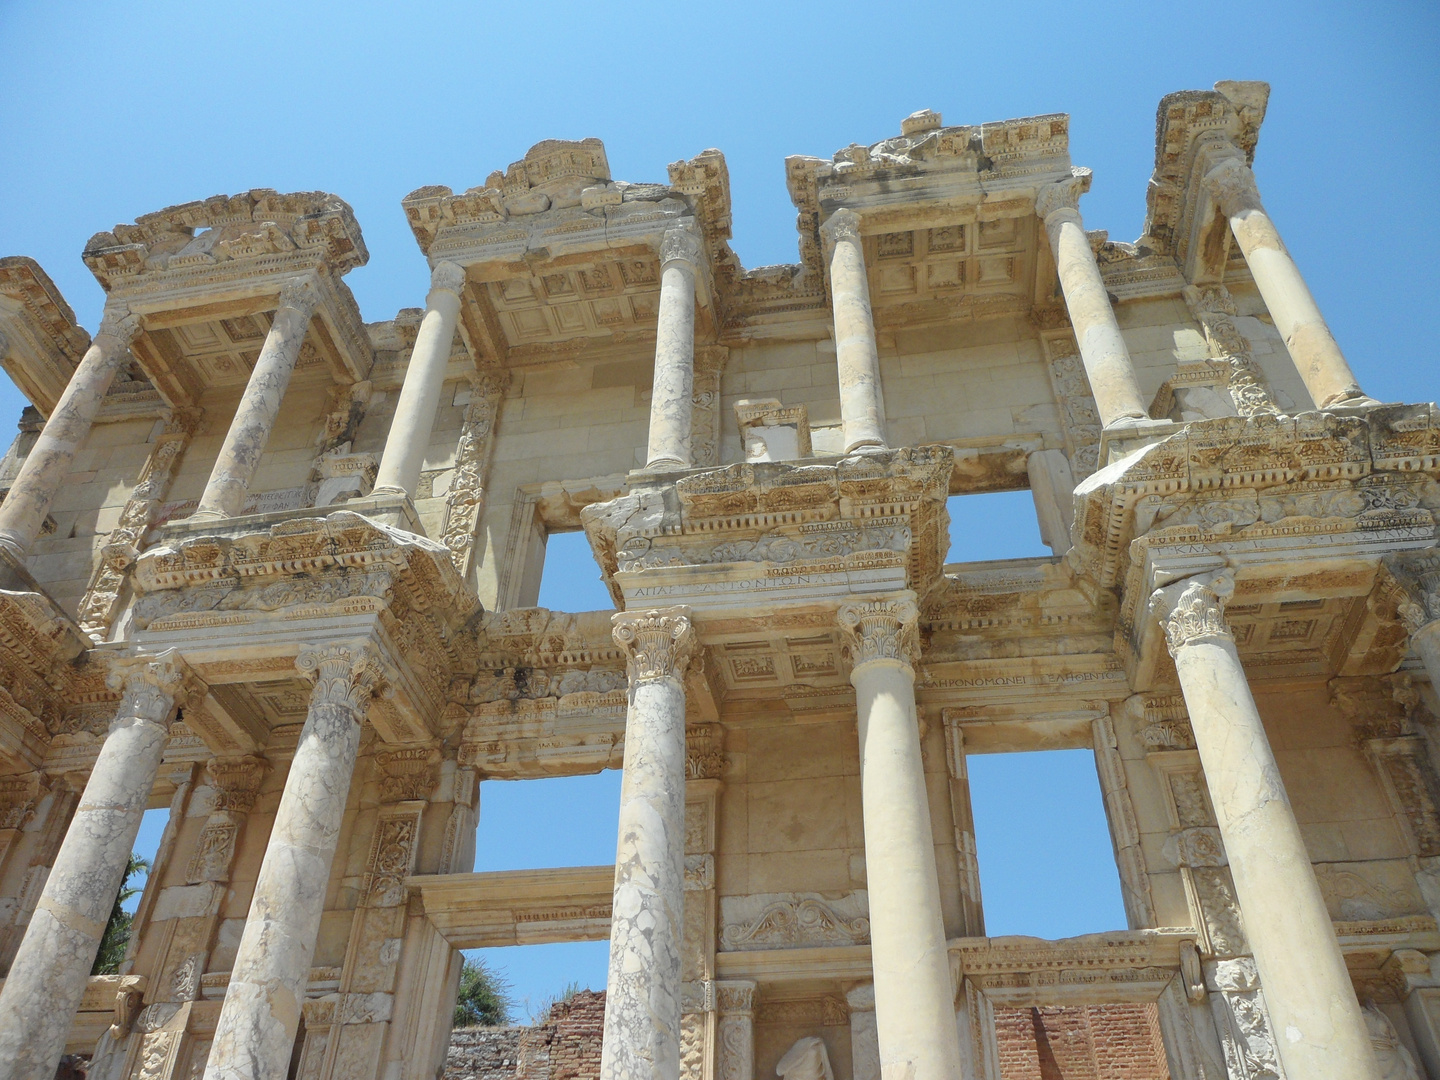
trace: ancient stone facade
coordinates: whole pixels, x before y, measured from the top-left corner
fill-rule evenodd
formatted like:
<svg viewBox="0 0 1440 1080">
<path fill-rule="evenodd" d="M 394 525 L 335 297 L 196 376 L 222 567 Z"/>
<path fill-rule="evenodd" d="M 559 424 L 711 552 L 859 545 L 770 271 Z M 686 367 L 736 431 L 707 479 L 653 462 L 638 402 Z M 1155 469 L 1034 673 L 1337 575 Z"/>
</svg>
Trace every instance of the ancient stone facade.
<svg viewBox="0 0 1440 1080">
<path fill-rule="evenodd" d="M 922 110 L 889 139 L 785 162 L 800 235 L 798 263 L 745 270 L 731 249 L 728 173 L 718 150 L 673 164 L 664 183 L 614 181 L 600 141 L 544 142 L 479 187 L 417 189 L 402 204 L 432 274 L 425 306 L 366 323 L 342 277 L 369 257 L 352 210 L 335 195 L 257 190 L 171 207 L 93 236 L 82 255 L 108 294 L 92 339 L 33 260 L 0 259 L 0 356 L 33 405 L 0 473 L 0 1078 L 48 1080 L 64 1055 L 88 1055 L 90 1080 L 431 1080 L 444 1068 L 461 948 L 608 938 L 611 963 L 596 1076 L 628 1080 L 926 1080 L 1088 1075 L 1213 1080 L 1440 1077 L 1440 554 L 1440 415 L 1432 404 L 1380 404 L 1364 394 L 1261 199 L 1252 166 L 1269 92 L 1262 83 L 1226 83 L 1162 100 L 1144 235 L 1131 245 L 1086 229 L 1079 207 L 1093 177 L 1070 162 L 1065 114 L 955 127 Z M 1068 940 L 986 936 L 966 768 L 969 754 L 1065 747 L 1094 751 L 1129 925 Z M 616 865 L 472 874 L 479 782 L 623 769 Z M 1051 557 L 946 565 L 948 520 L 976 493 L 1029 489 Z M 143 811 L 167 806 L 170 816 L 119 975 L 88 976 Z M 547 535 L 583 529 L 616 610 L 558 612 L 535 607 Z"/>
</svg>

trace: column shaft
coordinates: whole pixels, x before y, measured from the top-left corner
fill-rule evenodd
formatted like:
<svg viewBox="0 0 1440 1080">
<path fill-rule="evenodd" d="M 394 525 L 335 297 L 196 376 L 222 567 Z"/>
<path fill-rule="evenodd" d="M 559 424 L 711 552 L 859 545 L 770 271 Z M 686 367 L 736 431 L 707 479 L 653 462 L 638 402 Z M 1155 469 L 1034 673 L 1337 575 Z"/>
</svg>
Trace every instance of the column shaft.
<svg viewBox="0 0 1440 1080">
<path fill-rule="evenodd" d="M 674 1080 L 680 1069 L 681 984 L 684 893 L 685 690 L 681 679 L 694 639 L 686 607 L 657 611 L 616 614 L 614 640 L 629 652 L 630 700 L 627 721 L 600 1080 Z"/>
<path fill-rule="evenodd" d="M 1223 617 L 1223 600 L 1233 588 L 1227 575 L 1205 575 L 1180 581 L 1155 594 L 1176 667 L 1244 920 L 1285 1070 L 1292 1077 L 1323 1077 L 1327 1080 L 1380 1080 L 1360 1009 L 1314 871 L 1235 647 Z"/>
<path fill-rule="evenodd" d="M 1252 171 L 1241 159 L 1227 157 L 1207 173 L 1205 179 L 1226 217 L 1268 310 L 1315 404 L 1321 408 L 1349 402 L 1368 402 L 1297 267 L 1261 202 Z"/>
<path fill-rule="evenodd" d="M 327 893 L 331 866 L 343 820 L 364 717 L 377 673 L 373 648 L 365 643 L 346 643 L 302 651 L 296 663 L 302 672 L 315 678 L 307 718 L 293 759 L 258 876 L 205 1071 L 205 1080 L 249 1080 L 284 1076 L 290 1060 Z"/>
<path fill-rule="evenodd" d="M 961 1075 L 960 1050 L 914 694 L 913 657 L 918 613 L 912 598 L 847 603 L 840 611 L 840 625 L 849 637 L 852 662 L 851 682 L 856 691 L 876 1022 L 882 1075 L 911 1077 L 915 1080 L 950 1080 Z"/>
<path fill-rule="evenodd" d="M 80 446 L 86 440 L 94 419 L 139 327 L 138 318 L 124 313 L 107 311 L 99 330 L 66 387 L 0 506 L 0 544 L 22 559 L 38 535 Z"/>
<path fill-rule="evenodd" d="M 885 414 L 876 340 L 858 215 L 848 210 L 838 210 L 828 219 L 821 232 L 834 246 L 829 260 L 837 361 L 845 453 L 867 446 L 886 448 Z"/>
<path fill-rule="evenodd" d="M 646 467 L 663 469 L 688 468 L 691 464 L 691 440 L 694 367 L 695 277 L 701 251 L 699 240 L 688 229 L 676 228 L 666 232 L 661 249 L 662 273 Z"/>
<path fill-rule="evenodd" d="M 171 718 L 187 672 L 173 651 L 158 660 L 120 661 L 111 679 L 122 684 L 125 696 L 98 755 L 0 995 L 0 1080 L 44 1080 L 54 1075 L 122 880 L 160 764 Z"/>
<path fill-rule="evenodd" d="M 454 338 L 460 307 L 460 292 L 465 280 L 465 271 L 454 263 L 442 262 L 432 271 L 432 287 L 427 297 L 427 309 L 420 326 L 390 428 L 374 486 L 375 491 L 414 496 L 428 448 Z"/>
<path fill-rule="evenodd" d="M 1042 187 L 1035 206 L 1045 225 L 1067 309 L 1102 424 L 1108 428 L 1118 421 L 1149 418 L 1136 379 L 1132 361 L 1117 321 L 1078 210 L 1078 196 L 1089 188 L 1090 170 L 1075 169 L 1071 178 Z"/>
<path fill-rule="evenodd" d="M 251 480 L 263 454 L 299 354 L 317 298 L 314 284 L 304 279 L 286 284 L 272 323 L 193 518 L 197 520 L 216 520 L 238 516 L 243 509 Z"/>
</svg>

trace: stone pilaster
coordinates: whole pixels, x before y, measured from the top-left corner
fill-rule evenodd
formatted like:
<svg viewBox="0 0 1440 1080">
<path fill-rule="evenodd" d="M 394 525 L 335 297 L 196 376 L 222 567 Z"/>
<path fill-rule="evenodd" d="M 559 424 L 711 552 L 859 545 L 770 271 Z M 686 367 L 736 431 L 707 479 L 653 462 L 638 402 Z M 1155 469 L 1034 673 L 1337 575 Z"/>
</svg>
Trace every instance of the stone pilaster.
<svg viewBox="0 0 1440 1080">
<path fill-rule="evenodd" d="M 1336 405 L 1375 403 L 1364 395 L 1304 280 L 1262 204 L 1252 171 L 1238 153 L 1222 159 L 1205 174 L 1204 183 L 1229 221 L 1254 280 L 1302 378 L 1317 406 L 1324 408 Z"/>
<path fill-rule="evenodd" d="M 1204 332 L 1210 357 L 1228 364 L 1230 371 L 1226 388 L 1236 414 L 1245 417 L 1257 415 L 1280 415 L 1281 411 L 1275 403 L 1268 383 L 1252 359 L 1250 343 L 1238 329 L 1234 320 L 1237 310 L 1229 291 L 1222 284 L 1214 283 L 1200 287 L 1186 286 L 1181 293 L 1192 316 L 1201 326 Z"/>
<path fill-rule="evenodd" d="M 984 936 L 984 924 L 976 842 L 963 727 L 954 715 L 954 710 L 946 709 L 941 712 L 946 744 L 951 814 L 959 871 L 961 911 L 964 919 L 962 936 Z M 871 994 L 873 1012 L 873 990 Z"/>
<path fill-rule="evenodd" d="M 754 1080 L 754 996 L 757 983 L 747 980 L 728 980 L 715 983 L 717 1025 L 715 1077 L 719 1080 Z"/>
<path fill-rule="evenodd" d="M 19 1080 L 52 1076 L 64 1050 L 66 1035 L 80 1001 L 135 841 L 178 703 L 202 689 L 174 650 L 157 656 L 116 659 L 108 680 L 122 698 L 0 994 L 0 1079 Z"/>
<path fill-rule="evenodd" d="M 863 447 L 886 448 L 885 411 L 874 325 L 858 213 L 844 208 L 833 213 L 820 230 L 828 251 L 844 444 L 846 454 Z"/>
<path fill-rule="evenodd" d="M 106 394 L 140 327 L 140 319 L 126 308 L 107 305 L 100 328 L 30 450 L 0 508 L 0 543 L 18 558 L 24 558 L 39 533 L 80 446 L 84 443 Z"/>
<path fill-rule="evenodd" d="M 256 884 L 204 1075 L 207 1080 L 241 1080 L 284 1075 L 290 1059 L 328 887 L 331 866 L 343 818 L 363 723 L 373 692 L 382 679 L 377 649 L 368 641 L 354 641 L 302 648 L 295 664 L 302 675 L 313 681 L 308 714 L 294 755 Z"/>
<path fill-rule="evenodd" d="M 1289 1076 L 1379 1080 L 1365 1027 L 1323 898 L 1224 615 L 1224 604 L 1233 591 L 1233 580 L 1227 571 L 1183 579 L 1155 592 L 1152 603 L 1161 620 L 1179 678 L 1250 945 L 1276 1032 L 1280 1058 Z"/>
<path fill-rule="evenodd" d="M 613 638 L 627 654 L 629 693 L 601 1070 L 601 1080 L 673 1080 L 680 1070 L 681 981 L 684 901 L 685 693 L 682 678 L 696 642 L 687 607 L 615 614 Z"/>
<path fill-rule="evenodd" d="M 203 493 L 192 517 L 196 520 L 216 520 L 238 516 L 245 503 L 251 479 L 258 466 L 278 414 L 314 310 L 319 301 L 318 287 L 311 278 L 296 278 L 287 282 L 280 292 L 277 310 Z"/>
<path fill-rule="evenodd" d="M 509 377 L 506 373 L 489 373 L 471 377 L 471 399 L 467 407 L 455 453 L 455 468 L 446 496 L 446 515 L 440 538 L 449 550 L 458 571 L 467 579 L 473 563 L 477 528 L 485 505 L 489 469 L 495 443 L 494 432 Z"/>
<path fill-rule="evenodd" d="M 414 497 L 428 447 L 456 329 L 466 277 L 464 268 L 442 260 L 432 271 L 425 315 L 422 319 L 386 441 L 373 491 Z"/>
<path fill-rule="evenodd" d="M 1091 171 L 1075 168 L 1071 177 L 1042 187 L 1036 197 L 1036 213 L 1043 221 L 1053 254 L 1066 306 L 1103 427 L 1109 427 L 1121 421 L 1145 420 L 1149 415 L 1137 384 L 1131 358 L 1112 309 L 1078 209 L 1078 198 L 1090 188 Z"/>
<path fill-rule="evenodd" d="M 657 469 L 688 468 L 692 462 L 691 448 L 694 374 L 695 277 L 703 255 L 703 244 L 693 227 L 676 227 L 665 232 L 660 248 L 661 286 L 646 468 Z"/>
<path fill-rule="evenodd" d="M 717 935 L 716 852 L 719 801 L 722 785 L 724 728 L 718 723 L 691 724 L 686 733 L 684 832 L 684 923 L 682 959 L 681 1080 L 705 1080 L 715 1036 L 715 1019 L 713 987 Z"/>
<path fill-rule="evenodd" d="M 918 611 L 912 593 L 848 602 L 839 608 L 838 621 L 847 645 L 856 694 L 877 1032 L 882 1074 L 912 1077 L 916 1080 L 948 1080 L 961 1074 L 961 1059 L 939 889 L 915 701 L 913 661 L 918 654 Z"/>
</svg>

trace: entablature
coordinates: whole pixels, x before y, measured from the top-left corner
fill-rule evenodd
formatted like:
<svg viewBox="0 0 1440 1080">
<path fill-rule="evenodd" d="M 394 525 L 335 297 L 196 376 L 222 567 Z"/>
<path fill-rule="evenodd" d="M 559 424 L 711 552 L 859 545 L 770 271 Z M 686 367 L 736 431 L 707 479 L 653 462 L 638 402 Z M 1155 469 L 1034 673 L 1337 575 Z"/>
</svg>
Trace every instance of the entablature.
<svg viewBox="0 0 1440 1080">
<path fill-rule="evenodd" d="M 36 260 L 22 256 L 0 257 L 0 363 L 28 400 L 47 417 L 51 413 L 90 343 L 90 334 L 76 323 L 74 312 Z"/>
</svg>

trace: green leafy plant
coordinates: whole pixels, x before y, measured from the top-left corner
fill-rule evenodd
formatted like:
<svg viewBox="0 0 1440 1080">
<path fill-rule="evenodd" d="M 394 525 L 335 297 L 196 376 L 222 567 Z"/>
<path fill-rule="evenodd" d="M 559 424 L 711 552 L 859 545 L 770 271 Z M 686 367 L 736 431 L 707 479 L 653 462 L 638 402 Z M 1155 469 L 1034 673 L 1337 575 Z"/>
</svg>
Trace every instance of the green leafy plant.
<svg viewBox="0 0 1440 1080">
<path fill-rule="evenodd" d="M 132 931 L 133 916 L 122 909 L 122 904 L 134 897 L 141 890 L 129 883 L 135 875 L 148 872 L 151 864 L 148 860 L 132 852 L 129 858 L 124 876 L 101 940 L 91 974 L 96 975 L 116 974 L 125 955 Z"/>
<path fill-rule="evenodd" d="M 510 1022 L 513 1003 L 510 984 L 483 961 L 466 958 L 463 965 L 453 1020 L 453 1027 L 500 1026 Z"/>
</svg>

